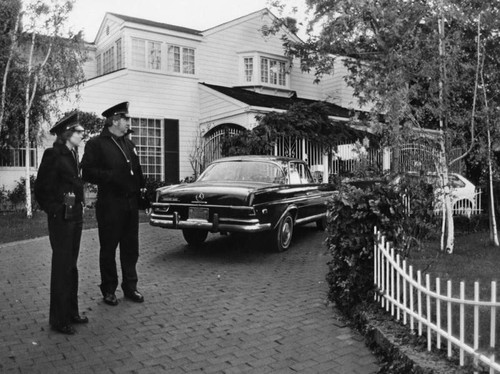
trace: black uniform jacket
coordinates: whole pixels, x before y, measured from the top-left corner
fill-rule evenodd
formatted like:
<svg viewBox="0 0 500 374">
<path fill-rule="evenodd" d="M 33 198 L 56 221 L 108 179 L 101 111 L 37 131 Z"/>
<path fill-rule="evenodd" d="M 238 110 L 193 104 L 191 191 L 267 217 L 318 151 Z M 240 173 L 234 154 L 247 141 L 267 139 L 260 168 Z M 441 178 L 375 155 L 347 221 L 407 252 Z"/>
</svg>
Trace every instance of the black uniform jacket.
<svg viewBox="0 0 500 374">
<path fill-rule="evenodd" d="M 63 204 L 64 194 L 69 193 L 74 193 L 75 197 L 75 203 L 81 205 L 83 201 L 83 182 L 79 175 L 78 163 L 75 157 L 72 153 L 64 144 L 54 143 L 53 147 L 45 150 L 38 172 L 34 190 L 36 199 L 42 209 L 50 216 L 55 216 L 63 211 Z"/>
<path fill-rule="evenodd" d="M 140 188 L 144 187 L 145 183 L 139 159 L 134 143 L 126 137 L 118 138 L 112 134 L 107 127 L 103 129 L 100 135 L 89 140 L 86 145 L 84 155 L 81 163 L 84 180 L 98 185 L 98 199 L 105 199 L 108 197 L 125 197 L 127 198 L 138 197 Z"/>
</svg>

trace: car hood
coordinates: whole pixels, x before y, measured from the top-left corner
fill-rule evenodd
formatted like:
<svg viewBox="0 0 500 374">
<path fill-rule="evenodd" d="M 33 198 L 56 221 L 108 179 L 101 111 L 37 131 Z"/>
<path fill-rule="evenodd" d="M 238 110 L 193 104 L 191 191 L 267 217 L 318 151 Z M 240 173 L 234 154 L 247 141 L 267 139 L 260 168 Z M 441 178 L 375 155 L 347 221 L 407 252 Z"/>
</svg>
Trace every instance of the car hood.
<svg viewBox="0 0 500 374">
<path fill-rule="evenodd" d="M 250 205 L 250 194 L 259 190 L 264 190 L 272 185 L 255 182 L 195 182 L 193 183 L 183 184 L 166 187 L 158 189 L 159 197 L 159 202 L 172 203 L 194 203 L 214 205 Z"/>
</svg>

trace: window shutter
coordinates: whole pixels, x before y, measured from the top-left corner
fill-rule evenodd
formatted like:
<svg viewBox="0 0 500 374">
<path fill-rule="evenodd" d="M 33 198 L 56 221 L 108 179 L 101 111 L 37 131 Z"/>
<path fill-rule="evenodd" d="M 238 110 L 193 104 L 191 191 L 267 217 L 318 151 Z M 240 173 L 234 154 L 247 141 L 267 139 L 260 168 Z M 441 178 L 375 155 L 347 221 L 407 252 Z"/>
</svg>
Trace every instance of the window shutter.
<svg viewBox="0 0 500 374">
<path fill-rule="evenodd" d="M 165 133 L 164 146 L 165 178 L 165 182 L 173 184 L 179 183 L 179 121 L 174 119 L 164 119 Z"/>
</svg>

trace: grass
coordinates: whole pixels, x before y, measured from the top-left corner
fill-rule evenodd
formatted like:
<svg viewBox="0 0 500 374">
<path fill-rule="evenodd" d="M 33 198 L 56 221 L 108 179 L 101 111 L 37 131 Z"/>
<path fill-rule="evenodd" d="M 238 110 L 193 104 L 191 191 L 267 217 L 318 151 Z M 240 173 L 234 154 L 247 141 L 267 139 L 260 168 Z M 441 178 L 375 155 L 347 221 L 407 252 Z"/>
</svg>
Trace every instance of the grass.
<svg viewBox="0 0 500 374">
<path fill-rule="evenodd" d="M 47 221 L 47 217 L 45 213 L 41 211 L 34 211 L 32 219 L 27 219 L 24 212 L 16 212 L 0 213 L 0 244 L 46 236 L 48 235 Z M 86 209 L 84 216 L 84 229 L 97 228 L 97 223 L 95 215 L 95 209 Z M 140 212 L 140 222 L 148 222 L 149 218 L 144 212 Z"/>
<path fill-rule="evenodd" d="M 441 294 L 446 295 L 446 280 L 452 280 L 452 296 L 458 299 L 460 295 L 460 282 L 464 282 L 466 299 L 474 300 L 474 282 L 479 282 L 480 300 L 485 301 L 491 301 L 491 282 L 499 279 L 500 253 L 500 248 L 491 245 L 488 231 L 456 236 L 455 247 L 453 254 L 447 254 L 440 251 L 439 240 L 425 243 L 421 251 L 413 251 L 407 262 L 414 267 L 414 277 L 419 269 L 422 273 L 422 283 L 425 284 L 425 275 L 429 273 L 433 291 L 435 291 L 436 278 L 440 277 Z M 480 307 L 479 312 L 479 330 L 480 334 L 479 345 L 480 349 L 487 350 L 489 346 L 490 332 L 490 307 Z M 472 346 L 474 326 L 474 306 L 466 306 L 464 310 L 465 318 L 465 342 Z M 451 309 L 453 314 L 452 321 L 453 335 L 459 337 L 460 308 L 456 306 Z M 500 309 L 496 314 L 496 355 L 500 354 Z M 446 326 L 446 306 L 443 301 L 441 305 L 442 327 Z M 500 301 L 500 285 L 497 285 L 497 302 Z M 433 303 L 432 318 L 435 322 L 435 304 Z M 424 305 L 425 309 L 425 298 L 423 298 Z"/>
</svg>

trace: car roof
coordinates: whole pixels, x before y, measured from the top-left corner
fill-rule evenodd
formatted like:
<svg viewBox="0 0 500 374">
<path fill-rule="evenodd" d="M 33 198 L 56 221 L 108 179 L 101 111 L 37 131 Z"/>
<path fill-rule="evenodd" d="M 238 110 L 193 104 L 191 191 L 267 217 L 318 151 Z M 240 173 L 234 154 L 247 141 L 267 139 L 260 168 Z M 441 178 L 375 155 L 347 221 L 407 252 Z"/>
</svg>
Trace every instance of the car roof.
<svg viewBox="0 0 500 374">
<path fill-rule="evenodd" d="M 264 161 L 285 162 L 295 161 L 298 162 L 305 162 L 302 160 L 290 157 L 281 156 L 261 155 L 242 155 L 240 156 L 232 156 L 223 158 L 213 161 L 213 163 L 223 162 L 228 161 Z"/>
</svg>

